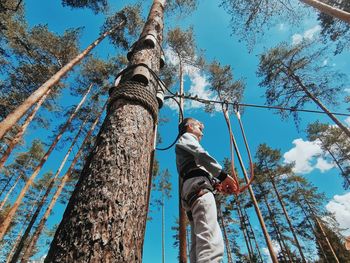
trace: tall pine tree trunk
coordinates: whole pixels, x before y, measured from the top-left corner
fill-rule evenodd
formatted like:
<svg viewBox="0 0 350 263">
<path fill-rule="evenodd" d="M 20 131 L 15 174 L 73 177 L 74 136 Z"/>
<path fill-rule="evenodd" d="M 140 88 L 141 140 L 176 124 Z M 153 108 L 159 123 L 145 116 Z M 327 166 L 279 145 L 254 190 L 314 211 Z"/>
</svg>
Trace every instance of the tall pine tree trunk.
<svg viewBox="0 0 350 263">
<path fill-rule="evenodd" d="M 82 99 L 61 129 L 59 133 L 51 144 L 49 148 L 42 158 L 30 177 L 29 177 L 19 195 L 3 221 L 0 226 L 0 240 L 2 240 L 17 210 L 20 205 L 23 198 L 34 181 L 34 180 L 41 170 L 43 166 L 59 141 L 68 127 L 75 116 L 85 101 L 92 87 L 91 85 L 86 92 Z"/>
<path fill-rule="evenodd" d="M 178 201 L 179 205 L 179 259 L 180 257 L 179 262 L 181 263 L 185 263 L 187 262 L 186 239 L 186 225 L 187 227 L 186 213 L 181 203 L 181 180 L 179 175 L 179 181 L 178 179 L 179 185 Z M 179 125 L 182 121 L 181 110 L 183 114 L 184 112 L 184 98 L 180 97 L 184 94 L 183 68 L 181 58 L 178 59 L 180 59 L 179 68 L 179 79 L 180 85 L 179 92 L 180 96 L 179 101 L 180 106 L 179 113 Z"/>
<path fill-rule="evenodd" d="M 335 18 L 339 19 L 349 24 L 350 24 L 350 13 L 349 13 L 345 11 L 329 5 L 320 1 L 316 0 L 299 0 L 302 2 L 315 8 L 321 12 L 331 16 Z"/>
<path fill-rule="evenodd" d="M 286 209 L 283 201 L 276 186 L 275 182 L 273 177 L 269 174 L 274 191 L 282 208 L 283 212 L 289 226 L 289 228 L 292 234 L 296 245 L 303 262 L 306 262 L 306 260 L 300 244 L 296 234 L 293 226 L 289 217 L 288 213 Z"/>
<path fill-rule="evenodd" d="M 67 64 L 62 68 L 48 80 L 34 92 L 20 105 L 11 113 L 0 123 L 0 141 L 6 133 L 6 132 L 10 130 L 25 113 L 43 96 L 56 84 L 58 83 L 60 79 L 64 76 L 77 64 L 87 55 L 89 54 L 91 50 L 95 48 L 104 38 L 112 33 L 117 30 L 118 30 L 124 26 L 126 21 L 123 21 L 115 27 L 105 32 L 85 49 L 84 51 L 79 54 Z"/>
<path fill-rule="evenodd" d="M 308 97 L 314 101 L 328 116 L 328 117 L 332 119 L 340 129 L 350 138 L 350 130 L 341 123 L 339 119 L 334 116 L 316 97 L 307 89 L 298 76 L 292 74 L 292 76 L 298 84 L 301 89 L 306 93 Z"/>
<path fill-rule="evenodd" d="M 255 234 L 252 226 L 247 213 L 245 208 L 243 208 L 243 214 L 247 220 L 246 219 L 247 223 L 247 230 L 249 231 L 250 228 L 250 232 L 254 241 L 255 245 L 259 258 L 261 261 L 262 263 L 263 261 L 263 259 L 261 255 L 260 250 Z M 249 226 L 249 230 L 248 228 Z"/>
<path fill-rule="evenodd" d="M 224 242 L 226 247 L 227 257 L 227 262 L 229 263 L 233 263 L 232 256 L 232 254 L 229 242 L 227 231 L 227 227 L 224 220 L 223 214 L 221 208 L 221 201 L 219 201 L 217 202 L 218 210 L 218 218 L 221 224 L 223 232 L 224 238 Z"/>
<path fill-rule="evenodd" d="M 277 222 L 273 212 L 265 195 L 263 196 L 265 203 L 265 204 L 268 210 L 270 218 L 271 218 L 272 222 L 273 225 L 276 230 L 277 236 L 278 236 L 277 240 L 280 246 L 282 253 L 283 256 L 286 262 L 288 262 L 286 257 L 285 256 L 286 253 L 288 257 L 290 262 L 293 262 L 293 259 L 291 255 L 290 256 L 290 251 L 285 242 L 284 243 L 284 239 L 280 230 L 280 228 Z"/>
<path fill-rule="evenodd" d="M 154 128 L 156 124 L 158 112 L 153 103 L 157 103 L 156 98 L 156 80 L 151 73 L 149 81 L 145 81 L 145 76 L 137 73 L 140 66 L 131 74 L 132 82 L 129 75 L 123 75 L 119 85 L 112 90 L 107 115 L 95 143 L 94 149 L 87 160 L 54 238 L 45 262 L 141 262 L 143 242 L 146 222 L 148 187 L 151 165 L 151 158 L 154 146 Z M 164 0 L 154 0 L 151 10 L 140 39 L 134 47 L 130 61 L 131 65 L 142 63 L 147 64 L 155 72 L 159 72 L 163 25 Z M 150 42 L 144 37 L 153 35 L 157 39 L 157 43 Z M 148 70 L 142 66 L 143 71 L 147 74 Z M 140 98 L 141 94 L 150 96 Z"/>
<path fill-rule="evenodd" d="M 52 210 L 66 183 L 70 177 L 72 171 L 80 157 L 82 153 L 84 148 L 89 141 L 96 126 L 103 112 L 105 107 L 103 109 L 90 128 L 83 141 L 78 151 L 70 165 L 70 166 L 65 174 L 62 178 L 59 185 L 54 193 L 50 203 L 46 209 L 34 233 L 33 234 L 31 239 L 25 251 L 21 261 L 27 263 L 34 250 L 37 241 L 45 225 L 47 220 L 50 215 Z"/>
<path fill-rule="evenodd" d="M 17 248 L 18 247 L 21 236 L 24 229 L 24 228 L 29 220 L 34 209 L 38 200 L 38 198 L 33 204 L 30 209 L 27 213 L 26 217 L 24 222 L 22 222 L 22 225 L 16 239 L 15 244 L 13 244 L 12 248 L 7 257 L 6 263 L 10 262 L 14 253 L 14 252 Z M 40 196 L 42 191 L 39 192 L 38 197 Z"/>
<path fill-rule="evenodd" d="M 14 176 L 14 174 L 10 175 L 12 176 L 8 176 L 8 179 L 7 179 L 5 184 L 0 193 L 0 196 L 4 193 L 7 187 L 10 183 L 12 179 Z"/>
<path fill-rule="evenodd" d="M 241 206 L 239 201 L 238 198 L 236 198 L 237 210 L 240 221 L 241 229 L 243 234 L 247 249 L 248 253 L 249 261 L 252 262 L 253 257 L 253 253 L 251 244 L 249 240 L 249 237 L 247 231 L 245 222 L 244 217 L 241 210 Z"/>
<path fill-rule="evenodd" d="M 325 261 L 328 263 L 329 262 L 326 255 L 322 245 L 317 237 L 316 231 L 312 223 L 309 218 L 310 216 L 310 212 L 308 213 L 306 212 L 304 207 L 303 206 L 300 202 L 299 199 L 297 202 L 299 206 L 303 212 L 305 216 L 307 222 L 308 222 L 310 229 L 312 229 L 313 233 L 315 237 L 316 241 L 317 242 Z"/>
<path fill-rule="evenodd" d="M 0 161 L 0 169 L 1 169 L 10 155 L 15 146 L 16 146 L 23 136 L 27 128 L 35 116 L 41 106 L 46 99 L 49 94 L 50 94 L 51 90 L 48 90 L 40 99 L 32 111 L 28 116 L 24 123 L 20 128 L 18 132 L 9 144 L 5 152 L 1 158 Z"/>
<path fill-rule="evenodd" d="M 51 191 L 54 186 L 54 185 L 66 162 L 82 131 L 88 118 L 88 116 L 85 121 L 81 125 L 79 130 L 72 142 L 70 147 L 67 152 L 64 158 L 54 176 L 50 180 L 49 184 L 45 192 L 37 206 L 36 210 L 32 216 L 30 221 L 17 247 L 15 252 L 12 257 L 11 262 L 17 262 L 18 259 L 25 243 L 30 232 L 35 222 Z"/>
</svg>

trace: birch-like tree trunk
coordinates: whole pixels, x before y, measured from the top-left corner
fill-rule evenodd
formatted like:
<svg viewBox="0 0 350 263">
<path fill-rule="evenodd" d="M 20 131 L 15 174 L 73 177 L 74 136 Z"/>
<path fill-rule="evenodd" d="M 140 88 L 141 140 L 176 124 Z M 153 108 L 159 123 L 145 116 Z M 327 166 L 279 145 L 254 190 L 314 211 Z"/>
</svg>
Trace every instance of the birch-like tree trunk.
<svg viewBox="0 0 350 263">
<path fill-rule="evenodd" d="M 87 160 L 54 238 L 45 262 L 133 262 L 137 263 L 142 261 L 142 251 L 147 215 L 147 202 L 149 178 L 151 169 L 151 158 L 154 147 L 154 129 L 156 124 L 157 112 L 152 112 L 151 108 L 139 99 L 132 95 L 129 89 L 145 89 L 143 93 L 152 94 L 151 99 L 156 102 L 156 89 L 157 82 L 152 73 L 147 84 L 138 79 L 130 80 L 130 75 L 126 74 L 122 78 L 118 86 L 112 90 L 106 117 L 96 141 L 94 148 Z M 164 0 L 154 0 L 146 23 L 140 38 L 134 47 L 130 60 L 130 65 L 136 65 L 142 63 L 147 64 L 155 73 L 159 72 L 163 25 Z M 157 42 L 152 46 L 144 37 L 152 35 L 156 36 Z"/>
<path fill-rule="evenodd" d="M 63 67 L 55 74 L 34 92 L 20 105 L 11 113 L 0 123 L 0 141 L 3 137 L 17 122 L 30 108 L 56 84 L 58 83 L 60 79 L 68 73 L 77 64 L 87 55 L 89 54 L 91 50 L 95 48 L 103 39 L 115 31 L 118 30 L 124 26 L 126 21 L 123 21 L 115 27 L 105 32 L 85 49 L 84 51 L 79 54 L 67 64 Z"/>
<path fill-rule="evenodd" d="M 20 205 L 23 198 L 27 192 L 30 186 L 33 184 L 34 180 L 41 170 L 43 166 L 61 138 L 73 119 L 85 101 L 93 85 L 90 85 L 82 99 L 68 119 L 54 140 L 51 144 L 49 148 L 42 158 L 39 163 L 34 170 L 31 176 L 29 177 L 21 191 L 16 200 L 3 221 L 0 226 L 0 240 L 2 240 L 17 210 Z"/>
</svg>

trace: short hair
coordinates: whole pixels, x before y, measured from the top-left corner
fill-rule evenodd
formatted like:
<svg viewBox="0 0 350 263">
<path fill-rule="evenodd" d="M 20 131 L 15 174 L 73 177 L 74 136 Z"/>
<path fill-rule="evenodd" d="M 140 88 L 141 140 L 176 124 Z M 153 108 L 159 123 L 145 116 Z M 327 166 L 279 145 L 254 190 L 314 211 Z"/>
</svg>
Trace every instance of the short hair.
<svg viewBox="0 0 350 263">
<path fill-rule="evenodd" d="M 184 134 L 186 132 L 187 126 L 189 126 L 191 124 L 199 122 L 199 121 L 193 118 L 189 117 L 184 119 L 183 120 L 179 125 L 178 127 L 179 133 L 180 135 Z"/>
</svg>

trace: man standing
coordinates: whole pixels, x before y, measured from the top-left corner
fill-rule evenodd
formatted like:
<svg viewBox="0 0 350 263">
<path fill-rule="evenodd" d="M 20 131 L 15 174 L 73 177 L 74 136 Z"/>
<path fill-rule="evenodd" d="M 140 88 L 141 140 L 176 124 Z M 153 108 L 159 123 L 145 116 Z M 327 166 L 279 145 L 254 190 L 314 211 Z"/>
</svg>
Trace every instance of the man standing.
<svg viewBox="0 0 350 263">
<path fill-rule="evenodd" d="M 221 230 L 217 220 L 217 210 L 213 192 L 214 188 L 220 191 L 228 194 L 233 192 L 236 186 L 235 182 L 232 177 L 222 171 L 222 166 L 212 157 L 203 148 L 199 143 L 203 135 L 204 125 L 197 120 L 192 118 L 186 118 L 179 126 L 180 137 L 175 148 L 177 169 L 181 179 L 180 191 L 183 206 L 187 213 L 191 226 L 191 240 L 190 263 L 216 263 L 221 262 L 224 251 L 224 245 Z M 214 187 L 212 182 L 216 180 L 221 182 Z"/>
</svg>

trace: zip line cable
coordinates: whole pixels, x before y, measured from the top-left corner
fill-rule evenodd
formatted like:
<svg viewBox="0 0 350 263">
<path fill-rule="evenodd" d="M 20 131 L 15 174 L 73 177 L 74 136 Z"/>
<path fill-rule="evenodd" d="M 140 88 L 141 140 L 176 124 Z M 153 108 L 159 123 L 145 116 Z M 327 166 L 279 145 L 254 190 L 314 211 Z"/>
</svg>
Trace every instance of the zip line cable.
<svg viewBox="0 0 350 263">
<path fill-rule="evenodd" d="M 326 114 L 325 112 L 316 110 L 300 109 L 293 107 L 289 107 L 271 106 L 263 105 L 251 104 L 234 102 L 224 101 L 214 100 L 199 98 L 198 96 L 182 95 L 171 93 L 176 97 L 180 97 L 200 102 L 204 104 L 208 104 L 212 103 L 217 104 L 227 104 L 235 106 L 237 105 L 239 106 L 246 107 L 265 108 L 270 109 L 287 110 L 293 112 L 293 111 L 306 112 L 313 113 Z M 344 113 L 334 112 L 330 112 L 331 114 L 341 116 L 350 116 L 350 114 Z"/>
</svg>

